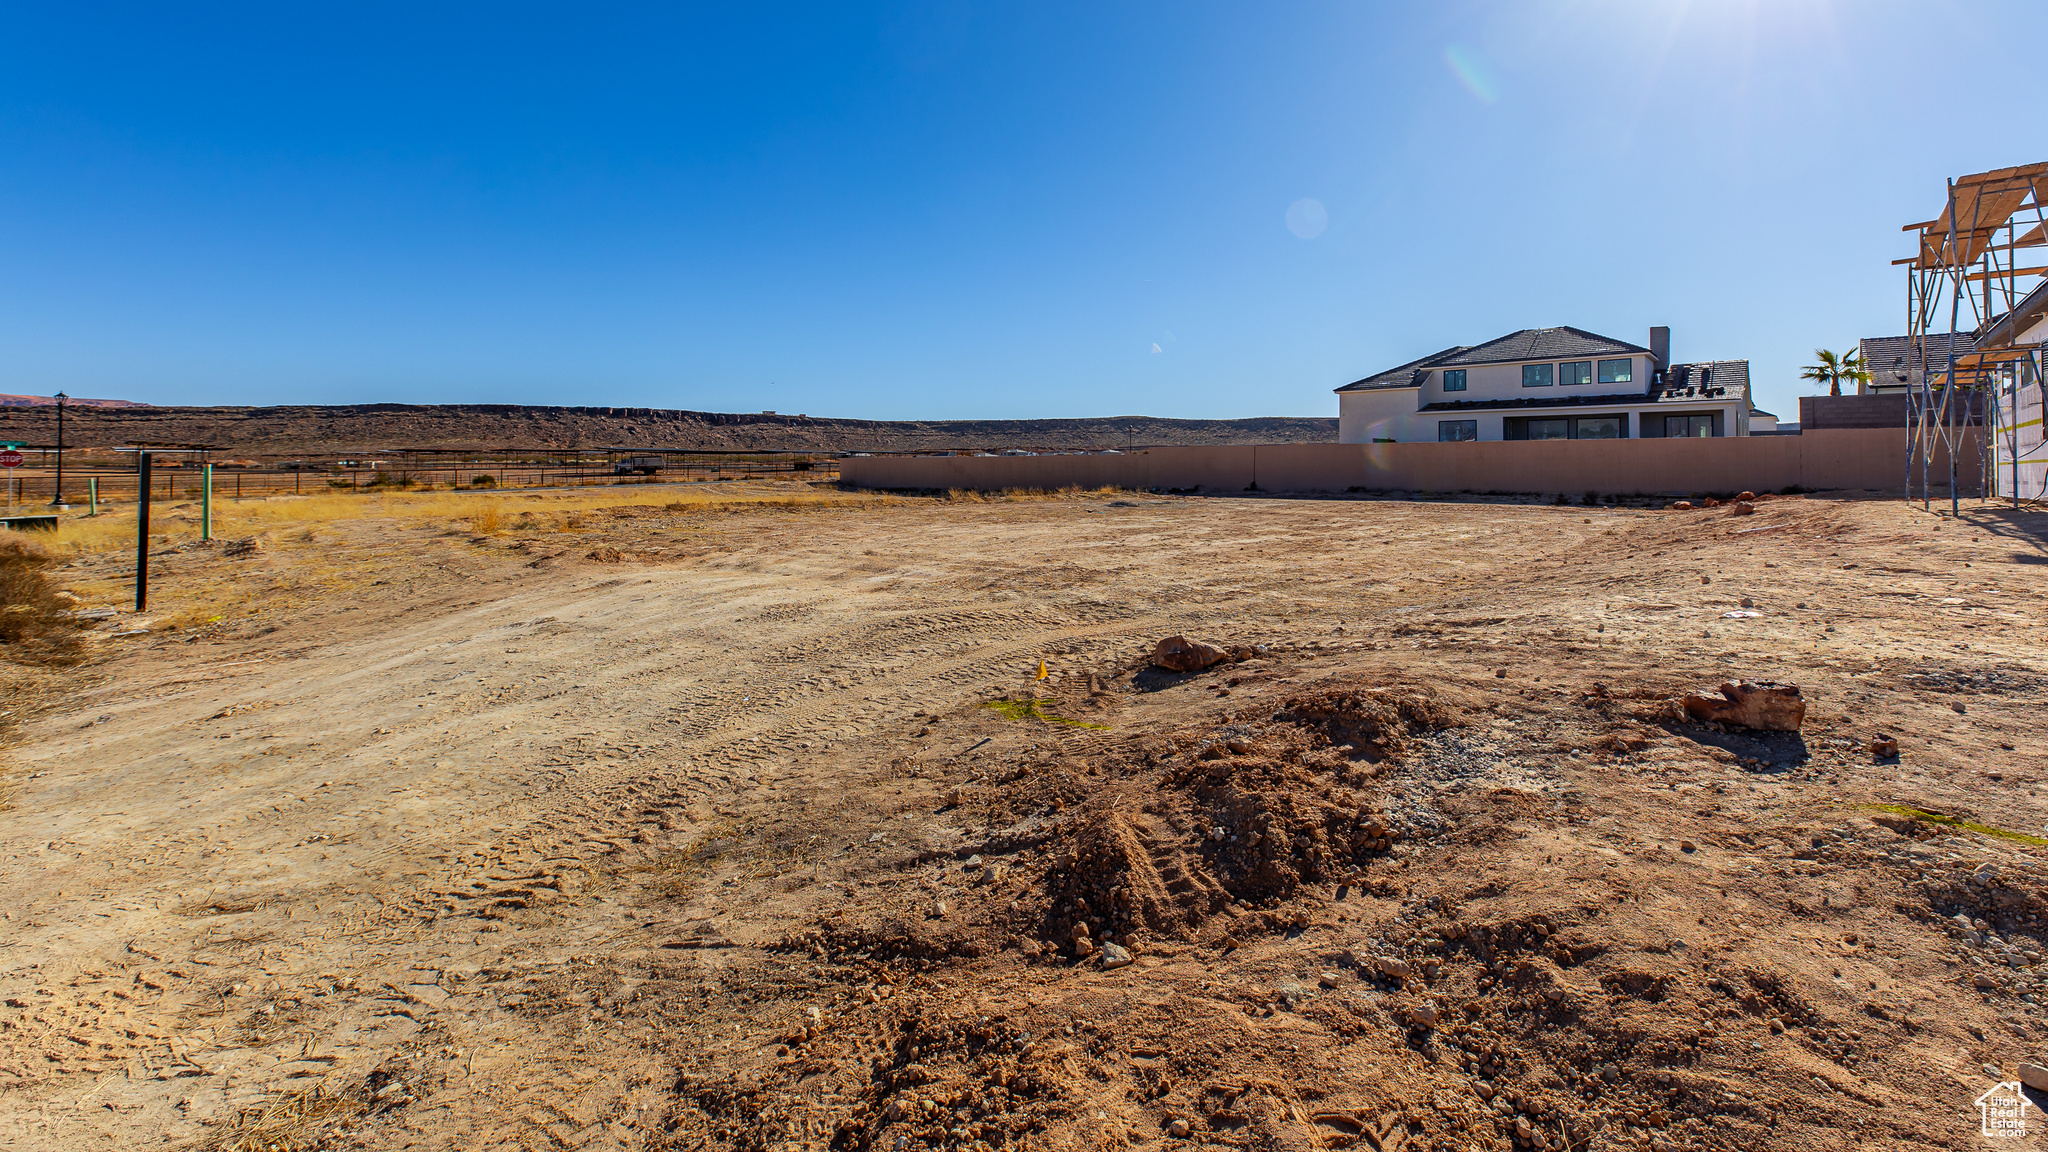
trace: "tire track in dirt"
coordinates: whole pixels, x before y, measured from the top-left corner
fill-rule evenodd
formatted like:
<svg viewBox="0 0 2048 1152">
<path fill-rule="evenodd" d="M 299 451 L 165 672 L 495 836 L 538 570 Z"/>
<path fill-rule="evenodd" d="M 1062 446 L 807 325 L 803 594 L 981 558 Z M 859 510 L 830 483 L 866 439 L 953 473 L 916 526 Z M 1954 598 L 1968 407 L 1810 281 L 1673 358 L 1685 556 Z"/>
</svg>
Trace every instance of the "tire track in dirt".
<svg viewBox="0 0 2048 1152">
<path fill-rule="evenodd" d="M 437 616 L 394 601 L 320 619 L 329 634 L 279 637 L 277 651 L 182 649 L 157 639 L 124 690 L 90 695 L 23 756 L 52 774 L 25 797 L 35 816 L 0 837 L 23 891 L 6 943 L 44 966 L 7 973 L 4 992 L 28 1005 L 0 1041 L 0 1083 L 63 1104 L 38 1121 L 20 1107 L 0 1113 L 0 1138 L 46 1148 L 143 1133 L 189 1136 L 203 1119 L 311 1082 L 350 1083 L 379 1061 L 458 1061 L 469 1070 L 411 1107 L 433 1140 L 593 1142 L 663 1095 L 643 1080 L 660 1047 L 614 1011 L 600 969 L 680 997 L 718 979 L 745 950 L 702 946 L 772 930 L 774 917 L 734 906 L 717 869 L 690 864 L 692 850 L 758 834 L 784 867 L 865 839 L 869 827 L 945 846 L 966 834 L 895 794 L 958 749 L 959 706 L 1023 683 L 1041 655 L 1064 677 L 1122 661 L 1162 633 L 1186 631 L 1319 652 L 1395 644 L 1513 662 L 1614 645 L 1621 623 L 1575 546 L 1608 547 L 1575 511 L 1470 509 L 1467 536 L 1401 538 L 1399 559 L 1367 517 L 1425 517 L 1423 510 L 1221 502 L 1108 531 L 1058 508 L 991 508 L 985 515 L 765 528 L 702 564 L 666 562 L 602 580 L 573 567 L 538 572 L 480 551 L 463 603 Z M 1718 609 L 1692 581 L 1700 561 L 1676 554 L 1642 570 L 1687 623 Z M 1131 826 L 1167 897 L 1187 878 L 1185 837 L 1141 819 Z M 869 848 L 799 895 L 825 901 L 851 877 L 892 875 L 896 858 Z M 1108 751 L 1115 736 L 1059 729 L 1031 735 L 1054 755 L 1082 760 Z M 1706 528 L 1653 520 L 1630 547 L 1667 548 Z M 949 712 L 939 743 L 914 739 L 913 712 Z M 860 557 L 859 550 L 898 535 L 915 541 L 900 558 Z M 260 678 L 216 665 L 265 655 Z M 1706 668 L 1709 644 L 1667 649 Z M 122 780 L 120 798 L 92 790 L 98 773 Z M 1655 644 L 1661 615 L 1628 642 Z M 872 760 L 901 753 L 904 776 Z M 859 780 L 868 795 L 834 795 Z"/>
</svg>

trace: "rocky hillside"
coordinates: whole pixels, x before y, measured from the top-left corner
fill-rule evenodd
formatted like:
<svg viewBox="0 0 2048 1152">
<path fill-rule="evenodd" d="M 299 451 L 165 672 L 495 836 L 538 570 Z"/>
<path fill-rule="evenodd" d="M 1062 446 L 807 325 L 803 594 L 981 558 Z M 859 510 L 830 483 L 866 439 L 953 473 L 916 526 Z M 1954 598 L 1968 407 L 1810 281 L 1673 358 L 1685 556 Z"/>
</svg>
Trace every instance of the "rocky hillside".
<svg viewBox="0 0 2048 1152">
<path fill-rule="evenodd" d="M 112 447 L 131 443 L 206 444 L 222 450 L 253 454 L 398 447 L 473 448 L 585 448 L 615 446 L 675 449 L 693 448 L 809 451 L 1040 448 L 1095 448 L 1115 446 L 1327 442 L 1336 440 L 1336 419 L 1273 417 L 1238 420 L 1175 420 L 1141 416 L 1038 420 L 940 421 L 876 421 L 769 414 L 728 414 L 652 408 L 367 404 L 357 405 L 253 407 L 147 407 L 74 410 L 67 422 L 66 442 L 81 447 Z M 55 443 L 54 409 L 43 407 L 0 408 L 0 438 L 39 444 Z"/>
</svg>

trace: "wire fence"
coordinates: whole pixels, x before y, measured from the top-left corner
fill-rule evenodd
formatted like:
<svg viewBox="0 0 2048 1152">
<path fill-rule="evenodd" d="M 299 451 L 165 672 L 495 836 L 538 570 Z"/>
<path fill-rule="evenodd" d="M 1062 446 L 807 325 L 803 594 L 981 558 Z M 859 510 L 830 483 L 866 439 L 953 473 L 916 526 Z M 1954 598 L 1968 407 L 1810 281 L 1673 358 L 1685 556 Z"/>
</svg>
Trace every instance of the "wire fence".
<svg viewBox="0 0 2048 1152">
<path fill-rule="evenodd" d="M 614 462 L 550 462 L 378 463 L 374 466 L 213 466 L 211 477 L 214 500 L 353 492 L 570 488 L 640 484 L 799 478 L 829 482 L 838 476 L 836 460 L 782 459 L 691 459 L 630 467 Z M 131 503 L 137 500 L 140 476 L 134 467 L 67 464 L 63 470 L 61 494 L 67 504 L 83 504 L 94 496 L 105 503 Z M 149 495 L 152 502 L 200 498 L 204 493 L 207 472 L 203 464 L 155 456 Z M 59 494 L 56 468 L 23 466 L 4 470 L 8 504 L 15 508 L 50 505 Z"/>
</svg>

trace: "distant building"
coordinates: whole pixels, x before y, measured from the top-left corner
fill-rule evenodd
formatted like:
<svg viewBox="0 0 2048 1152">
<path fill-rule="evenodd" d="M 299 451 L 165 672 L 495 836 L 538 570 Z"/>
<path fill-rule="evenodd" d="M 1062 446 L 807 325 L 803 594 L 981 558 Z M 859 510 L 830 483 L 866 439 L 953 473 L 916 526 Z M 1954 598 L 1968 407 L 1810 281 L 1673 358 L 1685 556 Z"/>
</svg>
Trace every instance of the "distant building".
<svg viewBox="0 0 2048 1152">
<path fill-rule="evenodd" d="M 1634 345 L 1568 326 L 1521 330 L 1480 345 L 1449 348 L 1335 389 L 1340 398 L 1339 442 L 1490 441 L 1740 436 L 1750 433 L 1749 366 L 1746 360 L 1669 364 L 1669 328 L 1652 328 L 1649 347 Z"/>
</svg>

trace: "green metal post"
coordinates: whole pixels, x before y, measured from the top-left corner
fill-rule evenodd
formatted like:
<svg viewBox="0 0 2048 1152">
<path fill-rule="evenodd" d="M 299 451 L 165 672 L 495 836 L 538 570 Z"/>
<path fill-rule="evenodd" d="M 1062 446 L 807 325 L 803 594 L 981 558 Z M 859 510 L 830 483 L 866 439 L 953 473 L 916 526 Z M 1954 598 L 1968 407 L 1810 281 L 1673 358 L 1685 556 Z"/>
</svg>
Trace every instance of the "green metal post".
<svg viewBox="0 0 2048 1152">
<path fill-rule="evenodd" d="M 202 540 L 211 540 L 211 499 L 213 488 L 213 466 L 209 463 L 203 465 L 202 517 L 201 516 Z"/>
<path fill-rule="evenodd" d="M 89 516 L 97 516 L 97 478 L 92 476 L 89 480 Z"/>
</svg>

